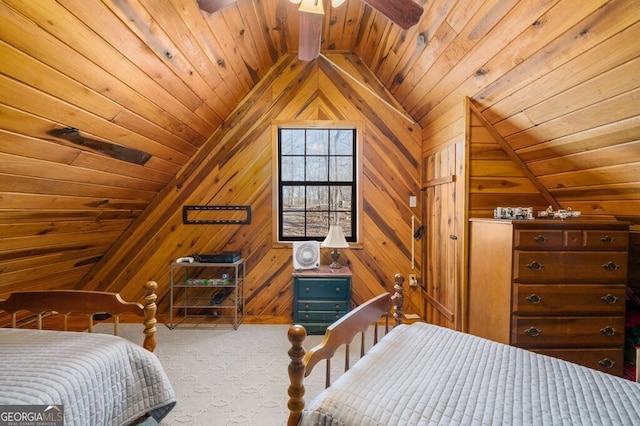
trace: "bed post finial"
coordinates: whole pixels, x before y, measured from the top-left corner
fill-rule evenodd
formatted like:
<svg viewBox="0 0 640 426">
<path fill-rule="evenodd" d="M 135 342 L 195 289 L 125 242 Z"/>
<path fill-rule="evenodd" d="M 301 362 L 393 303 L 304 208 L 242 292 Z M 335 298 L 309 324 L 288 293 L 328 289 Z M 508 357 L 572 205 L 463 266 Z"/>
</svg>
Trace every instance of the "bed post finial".
<svg viewBox="0 0 640 426">
<path fill-rule="evenodd" d="M 151 352 L 153 352 L 156 346 L 155 336 L 157 319 L 156 321 L 156 312 L 157 308 L 156 303 L 157 296 L 155 293 L 158 286 L 155 281 L 147 281 L 143 287 L 145 292 L 144 301 L 144 314 L 145 318 L 144 323 L 145 327 L 144 332 L 145 337 L 144 340 L 143 347 Z"/>
<path fill-rule="evenodd" d="M 398 273 L 394 275 L 395 285 L 394 287 L 395 293 L 393 297 L 394 310 L 395 326 L 402 324 L 403 316 L 403 306 L 404 298 L 403 294 L 404 290 L 403 285 L 405 279 L 403 275 Z"/>
<path fill-rule="evenodd" d="M 303 361 L 305 355 L 305 351 L 303 344 L 307 334 L 305 328 L 300 325 L 292 325 L 288 331 L 288 338 L 292 346 L 288 352 L 290 359 L 288 370 L 290 385 L 288 389 L 289 400 L 287 405 L 290 412 L 289 415 L 287 425 L 292 426 L 297 425 L 301 416 L 305 403 L 303 397 L 305 393 L 303 382 L 305 370 L 305 365 Z"/>
</svg>

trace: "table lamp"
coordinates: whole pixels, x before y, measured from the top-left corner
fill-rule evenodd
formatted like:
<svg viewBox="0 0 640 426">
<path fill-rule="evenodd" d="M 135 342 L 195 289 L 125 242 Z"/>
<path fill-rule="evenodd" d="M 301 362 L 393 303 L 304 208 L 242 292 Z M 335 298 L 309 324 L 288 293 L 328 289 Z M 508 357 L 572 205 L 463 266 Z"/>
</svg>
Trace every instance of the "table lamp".
<svg viewBox="0 0 640 426">
<path fill-rule="evenodd" d="M 343 248 L 348 248 L 349 246 L 346 240 L 340 225 L 335 225 L 330 225 L 329 231 L 325 239 L 321 244 L 321 247 L 332 248 L 331 255 L 333 262 L 328 266 L 332 269 L 340 269 L 342 266 L 338 261 L 340 254 L 338 249 Z"/>
</svg>

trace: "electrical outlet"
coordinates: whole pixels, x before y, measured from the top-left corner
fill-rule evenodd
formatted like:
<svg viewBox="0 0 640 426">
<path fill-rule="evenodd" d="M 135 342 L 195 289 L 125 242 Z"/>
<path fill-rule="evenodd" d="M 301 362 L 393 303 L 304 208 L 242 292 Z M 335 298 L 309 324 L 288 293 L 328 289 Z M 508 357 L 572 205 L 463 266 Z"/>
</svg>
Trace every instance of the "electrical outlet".
<svg viewBox="0 0 640 426">
<path fill-rule="evenodd" d="M 410 287 L 416 287 L 418 284 L 417 279 L 417 275 L 415 274 L 409 274 L 409 283 Z"/>
</svg>

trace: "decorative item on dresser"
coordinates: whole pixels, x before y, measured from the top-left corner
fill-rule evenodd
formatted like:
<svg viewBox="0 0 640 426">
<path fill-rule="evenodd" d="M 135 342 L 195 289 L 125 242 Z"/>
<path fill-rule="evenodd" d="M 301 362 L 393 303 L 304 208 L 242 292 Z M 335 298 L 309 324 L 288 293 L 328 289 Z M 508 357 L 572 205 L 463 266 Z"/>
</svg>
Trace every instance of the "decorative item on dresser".
<svg viewBox="0 0 640 426">
<path fill-rule="evenodd" d="M 327 326 L 350 311 L 351 281 L 352 274 L 348 266 L 344 266 L 339 269 L 332 269 L 326 265 L 321 265 L 317 270 L 293 271 L 294 283 L 294 301 L 293 316 L 294 324 L 300 324 L 306 326 L 308 334 L 321 334 L 325 332 Z"/>
<path fill-rule="evenodd" d="M 587 219 L 517 221 L 473 218 L 470 225 L 469 294 L 468 332 L 475 335 L 563 359 L 619 376 L 623 373 L 623 357 L 628 244 L 628 224 L 616 221 Z"/>
</svg>

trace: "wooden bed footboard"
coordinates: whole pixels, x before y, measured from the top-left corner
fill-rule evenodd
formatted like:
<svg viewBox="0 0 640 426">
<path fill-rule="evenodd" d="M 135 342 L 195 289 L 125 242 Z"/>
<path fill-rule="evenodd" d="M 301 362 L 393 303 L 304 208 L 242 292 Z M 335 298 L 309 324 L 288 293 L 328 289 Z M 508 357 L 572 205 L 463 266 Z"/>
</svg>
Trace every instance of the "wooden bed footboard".
<svg viewBox="0 0 640 426">
<path fill-rule="evenodd" d="M 393 315 L 396 326 L 402 323 L 403 288 L 404 278 L 401 274 L 395 274 L 394 296 L 384 293 L 362 304 L 328 327 L 321 343 L 313 348 L 306 352 L 303 343 L 307 336 L 305 328 L 301 325 L 292 325 L 288 331 L 288 336 L 291 346 L 288 352 L 290 359 L 288 370 L 290 385 L 288 389 L 289 399 L 288 403 L 289 415 L 287 425 L 292 426 L 297 425 L 305 405 L 304 397 L 305 391 L 304 378 L 308 376 L 319 361 L 326 360 L 325 386 L 330 386 L 330 362 L 336 351 L 340 346 L 345 345 L 345 371 L 349 369 L 349 346 L 356 334 L 360 333 L 361 339 L 361 347 L 360 356 L 364 356 L 364 345 L 365 333 L 372 324 L 374 324 L 373 345 L 378 342 L 378 322 L 384 317 L 385 335 L 389 330 L 389 317 L 393 307 Z"/>
<path fill-rule="evenodd" d="M 67 331 L 67 317 L 72 314 L 79 315 L 86 315 L 88 319 L 88 331 L 92 333 L 94 315 L 103 314 L 108 314 L 114 317 L 114 334 L 118 336 L 119 316 L 126 313 L 140 316 L 144 318 L 144 340 L 143 347 L 153 353 L 156 346 L 155 335 L 157 322 L 156 318 L 157 282 L 149 281 L 144 284 L 144 304 L 124 301 L 118 293 L 78 290 L 51 290 L 18 292 L 10 294 L 8 298 L 0 301 L 0 309 L 10 313 L 12 317 L 12 327 L 17 327 L 17 312 L 26 311 L 36 315 L 38 329 L 42 329 L 42 316 L 52 313 L 61 314 L 63 322 L 62 326 L 63 330 Z"/>
</svg>

